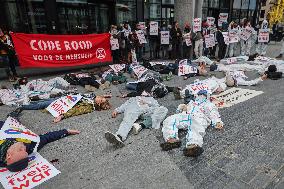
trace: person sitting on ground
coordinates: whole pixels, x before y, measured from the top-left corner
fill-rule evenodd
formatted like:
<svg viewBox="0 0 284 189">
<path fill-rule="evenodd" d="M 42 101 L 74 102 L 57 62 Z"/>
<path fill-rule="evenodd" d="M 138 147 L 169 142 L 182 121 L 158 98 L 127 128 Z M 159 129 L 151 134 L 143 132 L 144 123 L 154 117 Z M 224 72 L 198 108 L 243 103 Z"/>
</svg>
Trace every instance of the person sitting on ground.
<svg viewBox="0 0 284 189">
<path fill-rule="evenodd" d="M 133 124 L 140 118 L 144 119 L 143 123 L 145 127 L 149 128 L 150 127 L 155 129 L 159 129 L 161 123 L 164 119 L 168 111 L 168 109 L 164 107 L 159 105 L 159 103 L 152 97 L 138 96 L 136 97 L 132 97 L 119 107 L 115 109 L 112 113 L 112 117 L 115 118 L 119 114 L 124 113 L 124 117 L 119 127 L 118 131 L 114 134 L 108 131 L 105 133 L 105 137 L 108 142 L 122 147 L 124 144 L 123 142 L 125 141 L 132 127 L 134 126 L 134 133 L 138 133 L 141 128 L 136 124 Z M 149 121 L 149 117 L 151 117 L 151 121 Z M 148 118 L 148 121 L 144 120 Z"/>
<path fill-rule="evenodd" d="M 267 75 L 265 74 L 260 77 L 253 80 L 247 81 L 247 77 L 244 73 L 243 71 L 231 71 L 226 73 L 226 84 L 228 87 L 239 86 L 239 85 L 244 86 L 251 86 L 256 85 L 260 82 L 266 79 L 267 79 Z"/>
<path fill-rule="evenodd" d="M 6 167 L 9 171 L 14 172 L 22 171 L 24 169 L 28 166 L 28 155 L 32 153 L 34 150 L 37 144 L 34 142 L 25 140 L 25 139 L 10 139 L 0 140 L 0 167 Z M 63 138 L 72 135 L 76 135 L 80 133 L 80 131 L 76 130 L 70 130 L 64 129 L 57 131 L 49 132 L 43 135 L 39 135 L 40 139 L 40 141 L 37 148 L 37 151 L 41 149 L 47 144 Z M 0 122 L 0 129 L 1 129 L 5 122 L 1 121 Z"/>
<path fill-rule="evenodd" d="M 194 157 L 199 156 L 203 151 L 202 147 L 203 143 L 203 138 L 206 132 L 206 128 L 210 125 L 214 128 L 219 129 L 223 129 L 223 123 L 221 119 L 217 107 L 206 97 L 208 96 L 207 91 L 203 90 L 198 92 L 198 96 L 196 97 L 194 101 L 190 101 L 187 105 L 183 104 L 179 106 L 177 112 L 182 112 L 170 116 L 165 119 L 163 123 L 162 131 L 165 142 L 160 145 L 163 151 L 167 151 L 181 146 L 181 142 L 178 136 L 178 129 L 187 130 L 186 141 L 186 146 L 184 150 L 184 155 Z"/>
</svg>

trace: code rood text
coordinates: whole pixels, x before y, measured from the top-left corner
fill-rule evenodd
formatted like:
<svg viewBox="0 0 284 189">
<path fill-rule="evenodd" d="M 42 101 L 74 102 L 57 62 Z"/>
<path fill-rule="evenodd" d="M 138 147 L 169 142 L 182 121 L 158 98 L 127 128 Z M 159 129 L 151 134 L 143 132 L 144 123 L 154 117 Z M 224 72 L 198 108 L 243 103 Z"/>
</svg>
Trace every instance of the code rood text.
<svg viewBox="0 0 284 189">
<path fill-rule="evenodd" d="M 63 41 L 63 45 L 60 41 L 51 41 L 35 40 L 31 40 L 30 43 L 30 47 L 34 50 L 55 50 L 59 51 L 63 49 L 64 50 L 79 50 L 90 49 L 92 48 L 92 44 L 91 41 Z"/>
</svg>

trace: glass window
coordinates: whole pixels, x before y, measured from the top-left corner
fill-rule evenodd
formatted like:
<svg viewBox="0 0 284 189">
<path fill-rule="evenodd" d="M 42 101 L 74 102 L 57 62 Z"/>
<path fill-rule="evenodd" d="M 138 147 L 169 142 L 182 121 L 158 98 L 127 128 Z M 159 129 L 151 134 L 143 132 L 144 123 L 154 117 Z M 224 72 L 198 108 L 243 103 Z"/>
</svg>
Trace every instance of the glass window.
<svg viewBox="0 0 284 189">
<path fill-rule="evenodd" d="M 118 23 L 122 23 L 126 21 L 127 21 L 133 24 L 135 21 L 136 23 L 136 0 L 117 0 L 116 7 L 117 24 Z"/>
<path fill-rule="evenodd" d="M 219 8 L 219 0 L 209 0 L 209 7 L 212 8 Z M 222 0 L 220 0 L 220 1 L 221 1 Z"/>
</svg>

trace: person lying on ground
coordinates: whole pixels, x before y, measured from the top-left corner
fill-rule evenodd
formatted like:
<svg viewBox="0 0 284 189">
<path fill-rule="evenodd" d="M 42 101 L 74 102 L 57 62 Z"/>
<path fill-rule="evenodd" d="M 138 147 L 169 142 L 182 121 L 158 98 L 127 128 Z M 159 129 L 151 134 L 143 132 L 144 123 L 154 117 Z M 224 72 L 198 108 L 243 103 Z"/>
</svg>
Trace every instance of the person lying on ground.
<svg viewBox="0 0 284 189">
<path fill-rule="evenodd" d="M 0 140 L 0 167 L 6 167 L 9 171 L 13 172 L 17 172 L 22 170 L 26 168 L 28 165 L 28 155 L 32 153 L 37 144 L 34 142 L 23 139 L 17 138 L 19 139 L 10 139 Z M 44 147 L 47 144 L 63 138 L 72 135 L 76 135 L 80 133 L 80 131 L 76 130 L 70 130 L 64 129 L 57 131 L 49 132 L 45 134 L 41 135 L 39 135 L 40 139 L 40 141 L 38 145 L 37 150 L 38 151 Z M 4 124 L 4 122 L 0 121 L 0 130 Z"/>
<path fill-rule="evenodd" d="M 198 92 L 198 96 L 196 97 L 194 101 L 190 101 L 187 105 L 184 104 L 179 106 L 177 111 L 182 113 L 177 113 L 166 118 L 163 122 L 162 132 L 165 142 L 161 144 L 162 150 L 167 151 L 181 146 L 181 142 L 178 136 L 178 129 L 187 130 L 186 141 L 186 146 L 184 150 L 184 155 L 194 157 L 198 156 L 203 153 L 202 144 L 203 146 L 203 138 L 206 132 L 206 128 L 210 125 L 214 128 L 219 129 L 223 129 L 223 123 L 221 119 L 217 108 L 207 97 L 207 91 L 203 90 Z"/>
<path fill-rule="evenodd" d="M 161 123 L 164 119 L 168 111 L 165 107 L 159 105 L 159 103 L 152 97 L 138 96 L 136 97 L 132 97 L 119 107 L 115 109 L 112 113 L 112 118 L 116 118 L 118 114 L 124 113 L 124 117 L 119 127 L 118 131 L 114 134 L 109 131 L 105 132 L 105 137 L 108 142 L 112 144 L 120 146 L 124 146 L 124 142 L 126 139 L 130 131 L 133 126 L 136 121 L 140 118 L 144 119 L 142 123 L 143 123 L 146 128 L 150 128 L 159 129 Z M 149 116 L 151 119 L 149 122 Z"/>
<path fill-rule="evenodd" d="M 157 80 L 153 78 L 149 78 L 144 81 L 142 81 L 134 83 L 128 83 L 125 88 L 132 89 L 133 91 L 127 94 L 125 94 L 121 96 L 122 98 L 129 97 L 133 97 L 142 95 L 143 92 L 148 94 L 148 96 L 151 96 L 155 98 L 162 98 L 167 94 L 170 92 L 174 92 L 172 91 L 177 87 L 169 87 L 164 85 L 164 84 Z"/>
<path fill-rule="evenodd" d="M 243 71 L 234 71 L 232 72 L 227 72 L 226 75 L 226 84 L 228 87 L 239 86 L 251 86 L 256 85 L 266 79 L 267 79 L 267 75 L 265 74 L 260 77 L 253 80 L 248 81 L 246 76 Z"/>
<path fill-rule="evenodd" d="M 94 111 L 94 110 L 98 111 L 110 109 L 110 104 L 108 100 L 105 98 L 110 98 L 111 96 L 112 95 L 107 95 L 97 96 L 93 93 L 89 94 L 83 94 L 83 98 L 72 108 L 65 113 L 55 118 L 54 121 L 55 123 L 60 121 L 63 119 L 79 115 L 90 113 Z M 53 102 L 59 98 L 52 98 L 50 99 L 49 99 L 31 102 L 29 105 L 24 105 L 16 109 L 10 113 L 9 112 L 8 116 L 15 117 L 19 117 L 20 113 L 24 110 L 42 110 L 46 108 Z M 88 96 L 89 97 L 84 97 L 84 96 Z"/>
<path fill-rule="evenodd" d="M 180 90 L 176 90 L 172 91 L 174 92 L 175 99 L 185 99 L 185 103 L 187 103 L 191 100 L 193 100 L 194 96 L 195 95 L 201 90 L 207 90 L 210 95 L 214 93 L 220 93 L 226 90 L 225 78 L 223 78 L 219 79 L 215 77 L 213 77 L 203 80 L 195 80 L 195 82 L 191 84 L 186 86 L 184 89 Z"/>
</svg>

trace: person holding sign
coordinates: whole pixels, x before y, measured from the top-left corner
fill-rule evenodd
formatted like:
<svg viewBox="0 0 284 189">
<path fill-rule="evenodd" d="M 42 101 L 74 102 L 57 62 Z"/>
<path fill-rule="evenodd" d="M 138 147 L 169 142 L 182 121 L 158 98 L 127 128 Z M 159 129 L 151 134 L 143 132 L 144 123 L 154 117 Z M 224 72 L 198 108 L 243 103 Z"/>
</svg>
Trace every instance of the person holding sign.
<svg viewBox="0 0 284 189">
<path fill-rule="evenodd" d="M 181 48 L 182 37 L 182 33 L 180 27 L 179 29 L 179 25 L 177 21 L 175 21 L 173 26 L 170 32 L 170 34 L 172 41 L 172 58 L 174 59 L 178 59 L 181 57 L 180 50 L 181 52 L 180 46 Z"/>
<path fill-rule="evenodd" d="M 185 156 L 195 157 L 201 155 L 203 152 L 202 146 L 203 144 L 203 138 L 206 133 L 207 126 L 211 126 L 216 129 L 221 130 L 224 126 L 217 108 L 207 97 L 207 91 L 202 90 L 197 93 L 197 96 L 194 101 L 190 101 L 187 105 L 183 104 L 179 105 L 177 112 L 181 112 L 168 117 L 163 121 L 162 131 L 165 142 L 160 145 L 162 150 L 166 151 L 171 150 L 175 148 L 179 148 L 181 146 L 181 142 L 178 136 L 178 130 L 187 130 L 186 141 L 186 145 L 184 151 L 183 151 Z"/>
<path fill-rule="evenodd" d="M 159 38 L 160 40 L 159 35 L 160 31 L 158 26 L 158 22 L 150 22 L 147 28 L 148 37 L 149 41 L 150 51 L 150 59 L 160 58 L 159 57 L 159 49 L 158 51 L 159 43 Z"/>
<path fill-rule="evenodd" d="M 198 58 L 202 56 L 203 50 L 203 37 L 201 31 L 197 31 L 197 32 L 192 34 L 192 41 L 193 39 L 195 46 L 194 44 L 194 49 L 195 57 Z"/>
<path fill-rule="evenodd" d="M 260 28 L 258 32 L 258 40 L 257 38 L 258 43 L 257 45 L 256 52 L 260 55 L 264 56 L 266 53 L 267 46 L 269 41 L 269 31 L 270 31 L 268 27 L 268 23 L 267 20 L 263 20 L 261 24 Z"/>
<path fill-rule="evenodd" d="M 27 129 L 23 134 L 19 132 L 23 130 L 23 126 L 14 118 L 8 117 L 7 122 L 0 121 L 0 132 L 6 133 L 10 130 L 8 125 L 13 125 L 13 129 L 14 129 L 15 125 L 21 125 L 20 129 L 18 130 L 19 134 L 16 133 L 16 130 L 13 131 L 13 134 L 9 134 L 12 136 L 4 139 L 0 137 L 0 167 L 6 167 L 9 171 L 14 172 L 22 171 L 24 169 L 28 166 L 28 155 L 41 149 L 47 144 L 63 138 L 72 135 L 76 135 L 80 133 L 78 130 L 69 130 L 65 129 L 57 131 L 47 133 L 43 135 L 38 136 Z M 13 137 L 18 134 L 17 138 Z M 8 129 L 3 130 L 4 127 Z M 30 139 L 35 138 L 34 141 Z"/>
<path fill-rule="evenodd" d="M 164 21 L 161 27 L 160 38 L 161 36 L 161 47 L 162 57 L 163 59 L 167 59 L 169 58 L 168 53 L 169 46 L 170 42 L 169 37 L 170 37 L 170 33 L 168 28 L 165 22 Z"/>
<path fill-rule="evenodd" d="M 111 34 L 110 40 L 111 46 L 112 55 L 113 59 L 113 63 L 115 64 L 119 64 L 119 40 L 120 34 L 117 29 L 117 26 L 113 25 L 111 25 L 111 29 L 109 33 Z"/>
<path fill-rule="evenodd" d="M 228 24 L 225 22 L 222 23 L 222 28 L 219 28 L 216 33 L 216 37 L 219 49 L 218 52 L 218 59 L 220 60 L 224 58 L 225 57 L 227 45 L 226 45 L 224 36 L 223 36 L 222 32 L 226 32 L 228 29 Z"/>
<path fill-rule="evenodd" d="M 229 24 L 228 30 L 229 32 L 229 42 L 228 51 L 228 55 L 230 58 L 236 56 L 237 42 L 238 44 L 239 39 L 238 34 L 239 36 L 238 24 L 233 21 Z"/>
<path fill-rule="evenodd" d="M 186 22 L 185 27 L 183 33 L 183 58 L 186 59 L 192 59 L 193 53 L 192 43 L 192 39 L 191 39 L 192 37 L 191 28 L 188 22 L 187 24 Z"/>
<path fill-rule="evenodd" d="M 245 22 L 245 27 L 242 31 L 245 38 L 244 37 L 245 41 L 244 48 L 244 52 L 246 56 L 250 56 L 251 55 L 251 51 L 253 39 L 253 35 L 255 34 L 255 30 L 254 29 L 251 25 L 250 21 L 247 20 L 246 24 Z"/>
</svg>

